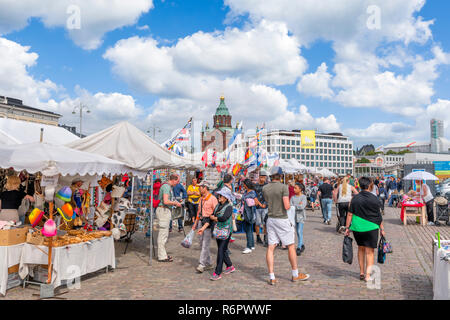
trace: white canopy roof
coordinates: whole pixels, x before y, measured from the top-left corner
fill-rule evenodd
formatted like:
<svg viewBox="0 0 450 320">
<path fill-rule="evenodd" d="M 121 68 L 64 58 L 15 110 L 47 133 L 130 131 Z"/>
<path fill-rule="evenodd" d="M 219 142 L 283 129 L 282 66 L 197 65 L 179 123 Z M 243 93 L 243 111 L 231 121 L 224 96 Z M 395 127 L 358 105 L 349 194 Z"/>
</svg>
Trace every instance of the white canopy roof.
<svg viewBox="0 0 450 320">
<path fill-rule="evenodd" d="M 201 163 L 190 160 L 179 156 L 165 149 L 139 129 L 127 122 L 121 122 L 116 125 L 77 141 L 67 144 L 68 147 L 79 150 L 101 155 L 124 163 L 130 167 L 140 171 L 147 171 L 153 169 L 171 168 L 184 169 L 197 169 L 202 167 Z"/>
<path fill-rule="evenodd" d="M 322 169 L 320 169 L 316 171 L 316 173 L 321 175 L 325 177 L 336 177 L 337 175 L 328 169 L 324 168 Z"/>
<path fill-rule="evenodd" d="M 43 128 L 43 142 L 49 143 L 55 145 L 63 145 L 79 139 L 76 135 L 61 127 L 30 122 L 6 118 L 0 118 L 0 145 L 8 145 L 30 143 L 39 142 L 40 140 L 41 128 Z"/>
<path fill-rule="evenodd" d="M 98 155 L 71 149 L 64 146 L 57 146 L 44 143 L 34 143 L 32 144 L 19 144 L 7 146 L 0 146 L 0 168 L 8 168 L 12 167 L 17 171 L 25 170 L 31 173 L 41 172 L 45 175 L 54 175 L 59 174 L 64 175 L 77 175 L 86 176 L 84 175 L 121 174 L 133 171 L 129 167 L 117 161 Z"/>
</svg>

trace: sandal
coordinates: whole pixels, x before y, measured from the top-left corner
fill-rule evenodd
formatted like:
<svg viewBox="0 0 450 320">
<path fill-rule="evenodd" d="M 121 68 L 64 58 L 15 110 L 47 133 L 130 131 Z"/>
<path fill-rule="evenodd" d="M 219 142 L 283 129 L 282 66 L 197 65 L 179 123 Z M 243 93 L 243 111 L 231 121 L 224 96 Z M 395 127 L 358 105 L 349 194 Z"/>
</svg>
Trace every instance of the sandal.
<svg viewBox="0 0 450 320">
<path fill-rule="evenodd" d="M 169 257 L 163 260 L 157 260 L 160 262 L 173 262 L 173 258 L 171 256 L 167 256 Z"/>
<path fill-rule="evenodd" d="M 360 274 L 360 279 L 361 281 L 365 281 L 365 275 L 364 274 Z"/>
</svg>

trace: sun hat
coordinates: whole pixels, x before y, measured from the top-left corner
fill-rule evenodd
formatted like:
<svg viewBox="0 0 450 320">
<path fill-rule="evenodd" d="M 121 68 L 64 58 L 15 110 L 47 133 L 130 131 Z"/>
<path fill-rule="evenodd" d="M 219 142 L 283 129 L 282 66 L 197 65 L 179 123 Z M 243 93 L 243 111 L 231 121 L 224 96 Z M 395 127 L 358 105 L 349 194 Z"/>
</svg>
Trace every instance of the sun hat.
<svg viewBox="0 0 450 320">
<path fill-rule="evenodd" d="M 51 219 L 50 219 L 46 221 L 42 230 L 41 231 L 42 234 L 46 237 L 51 237 L 56 236 L 57 232 L 56 226 L 55 222 Z"/>
<path fill-rule="evenodd" d="M 66 202 L 70 202 L 71 200 L 72 195 L 72 191 L 70 187 L 66 186 L 62 188 L 57 192 L 56 197 Z"/>
<path fill-rule="evenodd" d="M 211 185 L 205 181 L 203 181 L 197 186 L 202 187 L 207 187 L 209 191 L 210 189 L 211 191 Z"/>
<path fill-rule="evenodd" d="M 73 209 L 70 203 L 65 203 L 61 208 L 57 208 L 57 212 L 62 216 L 65 221 L 71 221 L 73 217 Z"/>
<path fill-rule="evenodd" d="M 270 171 L 270 174 L 271 176 L 279 174 L 277 175 L 283 175 L 283 171 L 281 167 L 277 166 L 273 166 Z"/>
<path fill-rule="evenodd" d="M 268 172 L 265 170 L 261 170 L 259 175 L 262 176 L 268 176 Z"/>
<path fill-rule="evenodd" d="M 37 226 L 37 225 L 41 220 L 44 214 L 44 212 L 37 208 L 36 208 L 32 210 L 32 211 L 29 215 L 29 220 L 33 228 Z"/>
<path fill-rule="evenodd" d="M 222 196 L 229 200 L 229 201 L 233 201 L 232 200 L 233 197 L 229 188 L 223 187 L 225 188 L 222 188 L 219 192 L 218 190 L 217 194 Z"/>
</svg>

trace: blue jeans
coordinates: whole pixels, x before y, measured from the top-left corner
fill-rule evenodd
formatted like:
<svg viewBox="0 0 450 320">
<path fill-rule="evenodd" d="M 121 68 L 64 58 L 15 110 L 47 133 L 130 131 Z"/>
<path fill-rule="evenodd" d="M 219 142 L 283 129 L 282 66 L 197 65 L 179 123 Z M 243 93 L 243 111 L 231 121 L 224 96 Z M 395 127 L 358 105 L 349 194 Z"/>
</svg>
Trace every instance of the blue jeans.
<svg viewBox="0 0 450 320">
<path fill-rule="evenodd" d="M 243 223 L 244 230 L 246 234 L 247 244 L 247 248 L 251 248 L 255 247 L 253 231 L 253 224 L 250 224 L 245 221 Z"/>
<path fill-rule="evenodd" d="M 393 206 L 393 201 L 398 199 L 398 196 L 393 194 L 391 194 L 391 196 L 389 200 L 388 206 L 391 207 Z"/>
<path fill-rule="evenodd" d="M 297 247 L 300 248 L 302 247 L 303 243 L 303 229 L 304 223 L 296 223 L 296 229 L 298 241 Z"/>
<path fill-rule="evenodd" d="M 331 220 L 332 208 L 332 204 L 333 200 L 329 198 L 326 198 L 321 200 L 322 210 L 322 212 L 324 220 Z"/>
</svg>

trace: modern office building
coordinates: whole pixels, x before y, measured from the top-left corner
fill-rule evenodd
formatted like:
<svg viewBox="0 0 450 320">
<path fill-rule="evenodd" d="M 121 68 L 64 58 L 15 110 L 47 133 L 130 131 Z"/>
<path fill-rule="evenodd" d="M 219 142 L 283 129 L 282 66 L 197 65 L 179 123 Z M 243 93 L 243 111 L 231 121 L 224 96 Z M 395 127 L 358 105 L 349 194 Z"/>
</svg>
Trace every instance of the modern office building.
<svg viewBox="0 0 450 320">
<path fill-rule="evenodd" d="M 353 174 L 353 143 L 348 137 L 344 136 L 340 133 L 315 133 L 315 149 L 302 148 L 301 141 L 301 130 L 271 130 L 262 134 L 260 147 L 265 149 L 269 154 L 278 153 L 281 159 L 295 159 L 306 166 L 317 169 L 322 168 L 326 168 L 335 173 L 343 175 L 348 173 Z M 255 135 L 245 138 L 239 147 L 242 151 L 249 147 L 249 143 Z"/>
<path fill-rule="evenodd" d="M 442 139 L 444 138 L 444 122 L 441 120 L 435 119 L 431 119 L 430 121 L 431 145 L 431 152 L 434 153 L 439 153 L 443 152 L 443 143 Z"/>
<path fill-rule="evenodd" d="M 23 104 L 22 100 L 17 99 L 3 96 L 0 96 L 0 118 L 8 118 L 25 121 L 44 124 L 57 126 L 59 120 L 62 116 L 58 114 L 52 112 L 39 109 L 27 106 Z"/>
</svg>

